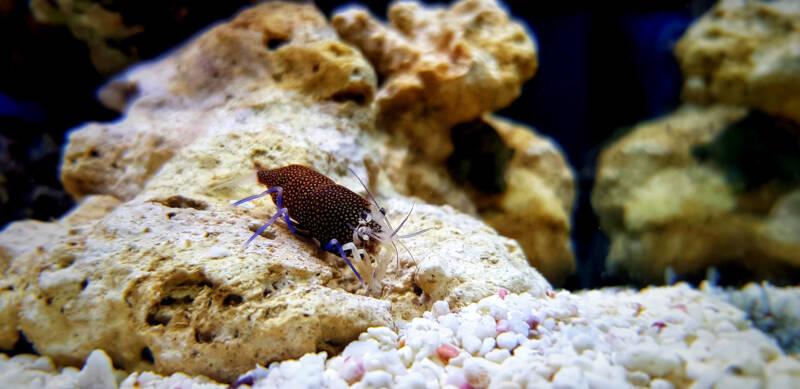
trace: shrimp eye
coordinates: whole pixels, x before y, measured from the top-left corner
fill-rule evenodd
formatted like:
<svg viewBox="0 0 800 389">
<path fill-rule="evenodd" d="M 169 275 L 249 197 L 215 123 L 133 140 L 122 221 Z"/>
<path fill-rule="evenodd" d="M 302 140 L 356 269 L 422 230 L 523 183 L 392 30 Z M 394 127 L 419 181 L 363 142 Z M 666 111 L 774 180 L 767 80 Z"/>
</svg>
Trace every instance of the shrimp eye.
<svg viewBox="0 0 800 389">
<path fill-rule="evenodd" d="M 362 219 L 366 220 L 368 216 L 368 213 L 366 211 L 362 210 L 359 214 L 359 217 Z"/>
<path fill-rule="evenodd" d="M 380 208 L 380 210 L 379 210 L 381 214 L 385 215 L 384 216 L 386 215 L 386 211 L 385 208 Z"/>
</svg>

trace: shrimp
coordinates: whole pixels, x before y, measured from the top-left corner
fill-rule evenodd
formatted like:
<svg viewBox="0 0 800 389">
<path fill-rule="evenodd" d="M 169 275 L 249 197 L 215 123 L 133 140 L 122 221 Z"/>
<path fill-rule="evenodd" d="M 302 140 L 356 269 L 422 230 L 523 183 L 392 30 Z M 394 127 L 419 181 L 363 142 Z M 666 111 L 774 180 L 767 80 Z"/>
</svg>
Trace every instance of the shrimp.
<svg viewBox="0 0 800 389">
<path fill-rule="evenodd" d="M 391 244 L 395 251 L 399 266 L 399 254 L 395 242 L 402 244 L 398 239 L 416 236 L 430 230 L 426 229 L 407 235 L 397 235 L 410 216 L 411 210 L 396 229 L 392 228 L 384 208 L 380 206 L 360 178 L 356 177 L 369 195 L 369 200 L 336 183 L 329 178 L 308 167 L 300 165 L 291 165 L 269 170 L 256 164 L 258 182 L 267 187 L 267 191 L 236 201 L 235 206 L 270 194 L 278 211 L 246 241 L 247 245 L 279 219 L 283 219 L 292 233 L 314 239 L 324 250 L 341 257 L 351 269 L 368 294 L 378 293 L 382 287 L 380 283 L 388 265 L 383 248 Z"/>
</svg>

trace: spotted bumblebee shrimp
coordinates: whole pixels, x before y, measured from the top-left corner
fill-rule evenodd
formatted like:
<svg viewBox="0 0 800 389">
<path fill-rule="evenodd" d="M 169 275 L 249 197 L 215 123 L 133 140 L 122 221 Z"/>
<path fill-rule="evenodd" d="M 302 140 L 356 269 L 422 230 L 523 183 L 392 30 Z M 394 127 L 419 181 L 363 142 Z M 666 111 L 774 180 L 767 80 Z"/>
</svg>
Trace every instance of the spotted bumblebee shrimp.
<svg viewBox="0 0 800 389">
<path fill-rule="evenodd" d="M 399 265 L 399 254 L 396 243 L 403 245 L 398 238 L 409 238 L 424 233 L 427 229 L 401 236 L 397 234 L 411 215 L 411 210 L 397 228 L 393 228 L 383 208 L 377 202 L 361 179 L 353 173 L 367 192 L 369 200 L 353 192 L 314 170 L 303 165 L 292 165 L 268 170 L 256 164 L 258 182 L 268 188 L 264 192 L 241 199 L 233 204 L 235 206 L 270 194 L 278 211 L 246 241 L 247 245 L 279 219 L 283 219 L 290 231 L 298 235 L 314 239 L 324 250 L 340 256 L 352 270 L 362 285 L 366 287 L 369 294 L 379 294 L 382 287 L 381 283 L 388 265 L 388 245 L 393 247 Z"/>
</svg>

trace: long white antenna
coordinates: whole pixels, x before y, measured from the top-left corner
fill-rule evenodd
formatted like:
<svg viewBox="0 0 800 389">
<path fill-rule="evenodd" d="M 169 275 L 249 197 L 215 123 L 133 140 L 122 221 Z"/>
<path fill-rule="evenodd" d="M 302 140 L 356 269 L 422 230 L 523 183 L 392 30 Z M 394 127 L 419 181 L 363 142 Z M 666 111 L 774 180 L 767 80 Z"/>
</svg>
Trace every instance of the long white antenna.
<svg viewBox="0 0 800 389">
<path fill-rule="evenodd" d="M 380 205 L 365 184 L 355 172 L 352 168 L 347 168 L 355 177 L 366 191 L 369 197 L 381 213 L 387 225 L 392 232 L 389 239 L 396 252 L 397 270 L 399 272 L 399 252 L 395 243 L 394 239 L 395 236 L 403 226 L 410 216 L 413 210 L 415 203 L 413 203 L 409 212 L 398 227 L 397 230 L 392 226 L 386 214 L 385 208 Z M 398 238 L 408 238 L 416 236 L 428 231 L 432 228 L 428 228 L 406 235 L 396 237 Z M 411 252 L 402 241 L 398 240 L 398 242 L 408 253 L 415 264 L 417 263 Z"/>
<path fill-rule="evenodd" d="M 388 219 L 385 208 L 380 205 L 372 194 L 371 192 L 365 184 L 355 172 L 351 167 L 347 169 L 352 173 L 362 186 L 365 190 L 372 201 L 378 208 L 390 230 L 395 231 Z"/>
</svg>

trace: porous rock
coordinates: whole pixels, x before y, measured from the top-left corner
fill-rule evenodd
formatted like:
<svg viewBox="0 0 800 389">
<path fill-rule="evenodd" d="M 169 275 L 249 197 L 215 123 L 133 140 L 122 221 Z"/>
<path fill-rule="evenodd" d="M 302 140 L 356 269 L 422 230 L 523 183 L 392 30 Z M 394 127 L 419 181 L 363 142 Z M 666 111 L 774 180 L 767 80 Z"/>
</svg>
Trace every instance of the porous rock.
<svg viewBox="0 0 800 389">
<path fill-rule="evenodd" d="M 719 103 L 754 107 L 768 113 L 800 121 L 800 3 L 794 0 L 761 1 L 721 0 L 687 30 L 676 46 L 676 54 L 684 76 L 683 98 L 687 101 L 706 104 Z"/>
<path fill-rule="evenodd" d="M 507 121 L 495 116 L 486 116 L 484 120 L 497 132 L 506 145 L 514 151 L 505 171 L 505 181 L 508 187 L 500 194 L 488 194 L 477 191 L 472 192 L 473 201 L 477 204 L 481 218 L 503 235 L 517 240 L 524 250 L 529 262 L 552 282 L 558 285 L 575 270 L 575 262 L 570 240 L 570 216 L 575 192 L 573 175 L 562 153 L 553 142 L 527 127 Z"/>
<path fill-rule="evenodd" d="M 510 124 L 497 117 L 483 119 L 484 113 L 504 107 L 519 95 L 522 83 L 534 75 L 537 67 L 536 48 L 521 24 L 510 20 L 495 1 L 469 0 L 456 3 L 450 8 L 423 6 L 413 2 L 397 2 L 390 7 L 387 24 L 376 19 L 363 9 L 355 8 L 335 14 L 332 23 L 342 39 L 358 47 L 371 62 L 381 80 L 376 97 L 377 119 L 381 128 L 405 135 L 422 156 L 401 154 L 402 165 L 390 171 L 391 176 L 404 193 L 413 194 L 435 204 L 449 204 L 463 211 L 477 214 L 503 234 L 520 241 L 530 262 L 552 282 L 559 283 L 574 271 L 575 265 L 569 238 L 569 216 L 574 192 L 572 175 L 563 157 L 550 141 L 534 134 L 533 129 Z M 496 174 L 510 184 L 502 196 L 489 194 L 453 183 L 442 164 L 454 153 L 453 127 L 466 122 L 487 123 L 515 153 L 508 166 Z"/>
<path fill-rule="evenodd" d="M 665 117 L 636 125 L 627 134 L 604 150 L 599 159 L 596 184 L 592 194 L 592 203 L 602 227 L 612 240 L 606 265 L 614 273 L 625 275 L 642 282 L 663 282 L 668 267 L 680 274 L 696 274 L 711 266 L 729 269 L 747 280 L 772 279 L 782 283 L 790 282 L 800 264 L 800 235 L 796 234 L 800 211 L 796 206 L 798 196 L 795 182 L 781 178 L 780 164 L 770 165 L 770 158 L 761 154 L 762 145 L 758 139 L 738 138 L 744 134 L 777 134 L 781 138 L 786 135 L 780 129 L 768 128 L 770 120 L 753 120 L 754 116 L 745 109 L 727 106 L 699 107 L 688 105 Z M 765 148 L 767 154 L 776 155 L 783 150 Z M 749 154 L 748 147 L 756 147 L 758 154 Z M 725 145 L 724 139 L 736 140 Z"/>
<path fill-rule="evenodd" d="M 422 5 L 412 2 L 397 2 L 390 7 L 388 14 L 389 25 L 380 22 L 363 9 L 350 9 L 334 15 L 332 22 L 342 39 L 357 46 L 370 61 L 383 80 L 376 98 L 378 117 L 387 128 L 407 135 L 415 146 L 434 162 L 441 162 L 453 152 L 449 129 L 456 124 L 476 119 L 486 112 L 494 111 L 507 105 L 520 94 L 522 83 L 532 77 L 538 66 L 535 47 L 522 25 L 512 21 L 494 0 L 467 0 L 456 3 L 450 8 Z"/>
<path fill-rule="evenodd" d="M 41 249 L 53 241 L 75 233 L 83 226 L 87 225 L 100 218 L 119 204 L 119 200 L 111 196 L 98 195 L 85 198 L 76 208 L 56 222 L 44 222 L 32 220 L 18 221 L 5 226 L 0 235 L 0 274 L 6 275 L 0 279 L 0 338 L 0 348 L 11 349 L 18 339 L 18 319 L 20 299 L 23 297 L 18 280 L 10 270 L 11 264 L 15 259 L 33 253 L 39 253 Z"/>
<path fill-rule="evenodd" d="M 502 143 L 500 147 L 510 152 L 510 156 L 492 169 L 480 170 L 481 179 L 502 182 L 500 190 L 488 191 L 468 182 L 456 182 L 449 168 L 429 161 L 403 149 L 389 148 L 384 168 L 396 191 L 420 197 L 430 204 L 448 204 L 464 212 L 478 216 L 502 234 L 519 241 L 529 262 L 552 283 L 559 284 L 576 269 L 570 238 L 570 215 L 575 191 L 573 174 L 562 153 L 555 143 L 532 128 L 492 115 L 485 115 L 467 125 L 481 127 L 480 131 L 491 132 L 495 142 Z M 467 148 L 459 151 L 468 159 L 475 157 L 483 146 L 469 147 L 482 141 L 469 139 Z M 470 161 L 473 165 L 485 164 L 484 157 L 493 161 L 499 157 L 490 149 L 489 154 Z"/>
<path fill-rule="evenodd" d="M 67 192 L 78 198 L 88 194 L 109 194 L 126 201 L 140 192 L 145 182 L 180 149 L 205 134 L 253 129 L 268 123 L 286 123 L 302 112 L 300 107 L 326 101 L 356 101 L 360 103 L 371 101 L 375 84 L 375 74 L 367 61 L 353 48 L 339 41 L 323 16 L 312 6 L 297 6 L 280 3 L 270 3 L 244 12 L 231 22 L 217 26 L 163 60 L 136 69 L 110 84 L 116 89 L 120 83 L 135 85 L 139 92 L 133 95 L 126 114 L 120 121 L 112 123 L 90 123 L 70 133 L 61 169 L 61 178 Z M 358 122 L 360 116 L 370 115 L 369 109 L 331 104 L 318 110 L 346 111 L 341 116 Z M 302 21 L 288 24 L 287 19 Z"/>
<path fill-rule="evenodd" d="M 374 97 L 375 73 L 359 51 L 341 41 L 312 6 L 268 3 L 246 11 L 231 22 L 217 26 L 163 60 L 137 68 L 120 80 L 137 85 L 139 92 L 119 122 L 87 125 L 71 134 L 61 170 L 65 185 L 75 197 L 107 192 L 125 201 L 107 214 L 81 218 L 82 224 L 66 230 L 58 229 L 38 247 L 23 247 L 12 256 L 4 278 L 14 286 L 13 306 L 0 305 L 0 316 L 16 317 L 15 327 L 41 352 L 60 364 L 78 365 L 95 348 L 104 348 L 119 367 L 129 370 L 184 371 L 229 381 L 254 365 L 322 350 L 335 352 L 370 326 L 387 326 L 420 315 L 435 300 L 446 300 L 454 307 L 464 306 L 502 288 L 514 291 L 550 289 L 548 282 L 529 266 L 518 243 L 500 235 L 483 223 L 452 208 L 418 204 L 403 231 L 434 229 L 407 241 L 395 264 L 393 257 L 381 296 L 363 296 L 356 277 L 340 259 L 321 250 L 313 242 L 295 237 L 282 225 L 274 225 L 246 247 L 242 243 L 276 211 L 268 197 L 234 208 L 229 202 L 264 190 L 255 183 L 254 163 L 270 168 L 295 163 L 305 164 L 357 192 L 365 194 L 347 168 L 351 168 L 369 184 L 396 224 L 413 201 L 394 192 L 386 171 L 393 165 L 386 158 L 408 147 L 393 145 L 384 133 L 374 131 L 376 119 L 370 104 Z M 10 226 L 0 237 L 0 247 L 13 247 Z"/>
</svg>

